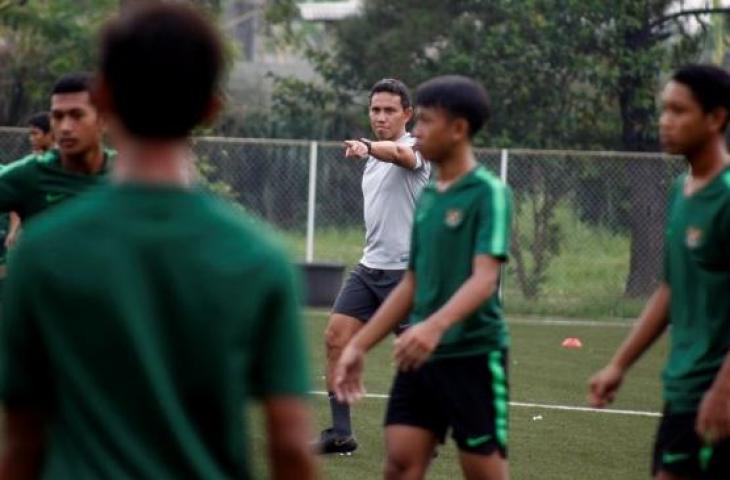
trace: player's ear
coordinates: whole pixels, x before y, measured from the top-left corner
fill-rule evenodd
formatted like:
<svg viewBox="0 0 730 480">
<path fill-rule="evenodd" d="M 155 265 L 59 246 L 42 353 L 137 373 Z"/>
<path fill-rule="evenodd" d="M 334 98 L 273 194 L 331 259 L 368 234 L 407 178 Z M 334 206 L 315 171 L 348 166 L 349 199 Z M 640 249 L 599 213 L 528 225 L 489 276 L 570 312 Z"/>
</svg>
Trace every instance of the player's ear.
<svg viewBox="0 0 730 480">
<path fill-rule="evenodd" d="M 719 133 L 723 132 L 728 122 L 730 113 L 727 109 L 722 107 L 718 107 L 708 114 L 709 119 L 711 123 L 711 128 Z"/>
<path fill-rule="evenodd" d="M 459 117 L 452 120 L 452 130 L 454 135 L 454 139 L 458 141 L 464 140 L 469 138 L 470 127 L 468 121 L 463 118 Z"/>
<path fill-rule="evenodd" d="M 408 107 L 403 111 L 405 111 L 406 119 L 406 123 L 410 122 L 413 119 L 414 115 L 414 111 L 412 107 Z"/>
<path fill-rule="evenodd" d="M 113 103 L 109 86 L 104 77 L 99 74 L 95 77 L 90 93 L 91 100 L 100 115 L 103 116 L 110 113 L 113 109 Z"/>
<path fill-rule="evenodd" d="M 203 116 L 202 122 L 200 123 L 207 125 L 212 124 L 223 108 L 225 103 L 224 94 L 220 92 L 214 94 L 209 101 Z"/>
</svg>

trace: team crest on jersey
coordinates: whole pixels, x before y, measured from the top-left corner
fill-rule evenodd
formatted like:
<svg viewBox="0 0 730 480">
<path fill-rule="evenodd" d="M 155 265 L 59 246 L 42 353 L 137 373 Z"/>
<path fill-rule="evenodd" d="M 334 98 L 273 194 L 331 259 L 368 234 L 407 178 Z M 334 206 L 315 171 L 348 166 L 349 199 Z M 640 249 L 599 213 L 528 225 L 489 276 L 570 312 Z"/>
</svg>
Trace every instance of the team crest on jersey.
<svg viewBox="0 0 730 480">
<path fill-rule="evenodd" d="M 686 231 L 686 243 L 687 247 L 693 249 L 699 247 L 702 239 L 702 232 L 699 228 L 693 227 L 689 227 Z"/>
<path fill-rule="evenodd" d="M 463 219 L 463 214 L 462 210 L 458 209 L 451 209 L 446 212 L 445 220 L 445 224 L 449 227 L 453 228 L 458 227 L 461 223 Z"/>
</svg>

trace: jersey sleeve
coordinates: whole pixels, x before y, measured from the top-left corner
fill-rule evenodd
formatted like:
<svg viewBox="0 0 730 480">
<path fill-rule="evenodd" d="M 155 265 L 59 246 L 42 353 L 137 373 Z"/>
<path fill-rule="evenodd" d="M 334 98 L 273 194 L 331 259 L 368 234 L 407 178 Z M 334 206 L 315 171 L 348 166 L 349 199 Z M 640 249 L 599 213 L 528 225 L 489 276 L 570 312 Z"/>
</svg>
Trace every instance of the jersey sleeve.
<svg viewBox="0 0 730 480">
<path fill-rule="evenodd" d="M 15 211 L 24 216 L 22 205 L 23 205 L 23 198 L 26 194 L 28 182 L 28 177 L 30 173 L 29 164 L 30 160 L 26 158 L 13 163 L 0 172 L 0 213 Z"/>
<path fill-rule="evenodd" d="M 485 190 L 478 207 L 478 223 L 476 232 L 475 255 L 486 254 L 499 260 L 506 261 L 509 254 L 512 214 L 512 197 L 509 188 L 500 182 L 489 183 L 489 188 Z"/>
<path fill-rule="evenodd" d="M 251 385 L 254 396 L 261 398 L 276 396 L 303 396 L 308 394 L 309 386 L 307 359 L 302 321 L 299 290 L 292 267 L 283 258 L 267 265 L 270 288 L 263 307 L 260 326 L 257 332 L 258 337 L 254 341 L 257 346 L 257 350 L 254 355 L 251 373 Z"/>
<path fill-rule="evenodd" d="M 10 258 L 8 269 L 9 274 L 4 286 L 2 302 L 2 315 L 0 322 L 0 399 L 5 406 L 36 406 L 48 398 L 51 386 L 49 366 L 34 308 L 33 293 L 33 278 L 34 272 L 31 258 L 21 244 Z"/>
</svg>

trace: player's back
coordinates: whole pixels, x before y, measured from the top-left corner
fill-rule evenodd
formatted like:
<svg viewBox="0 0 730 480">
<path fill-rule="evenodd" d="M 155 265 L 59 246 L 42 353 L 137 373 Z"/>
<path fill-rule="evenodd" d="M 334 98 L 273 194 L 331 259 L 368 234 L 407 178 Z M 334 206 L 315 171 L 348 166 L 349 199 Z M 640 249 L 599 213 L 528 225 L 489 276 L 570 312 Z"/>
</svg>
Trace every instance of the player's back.
<svg viewBox="0 0 730 480">
<path fill-rule="evenodd" d="M 173 188 L 130 185 L 110 187 L 76 200 L 30 228 L 12 261 L 5 313 L 38 343 L 37 358 L 2 382 L 5 389 L 46 399 L 54 411 L 45 476 L 56 478 L 223 478 L 247 476 L 243 419 L 245 400 L 252 396 L 305 394 L 306 387 L 296 301 L 288 263 L 242 212 L 206 193 Z M 24 374 L 36 377 L 25 386 L 13 387 L 12 377 Z"/>
</svg>

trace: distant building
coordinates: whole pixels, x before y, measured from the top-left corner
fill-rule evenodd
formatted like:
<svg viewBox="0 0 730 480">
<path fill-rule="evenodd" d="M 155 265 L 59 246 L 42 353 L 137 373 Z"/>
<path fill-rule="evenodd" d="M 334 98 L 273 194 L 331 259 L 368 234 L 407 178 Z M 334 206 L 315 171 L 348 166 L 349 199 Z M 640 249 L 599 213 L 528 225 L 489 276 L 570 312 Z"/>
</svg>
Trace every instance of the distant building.
<svg viewBox="0 0 730 480">
<path fill-rule="evenodd" d="M 235 64 L 230 77 L 229 88 L 233 101 L 243 107 L 265 107 L 270 99 L 272 86 L 271 75 L 292 76 L 305 80 L 312 80 L 316 78 L 316 73 L 310 63 L 297 52 L 277 47 L 272 40 L 272 32 L 264 19 L 265 9 L 269 0 L 237 0 L 229 3 L 222 19 L 222 26 L 226 32 L 233 36 L 240 53 L 240 60 Z M 345 0 L 341 1 L 314 1 L 302 2 L 298 4 L 302 22 L 325 25 L 358 14 L 362 8 L 363 0 Z M 326 43 L 326 28 L 313 29 L 314 42 Z"/>
</svg>

